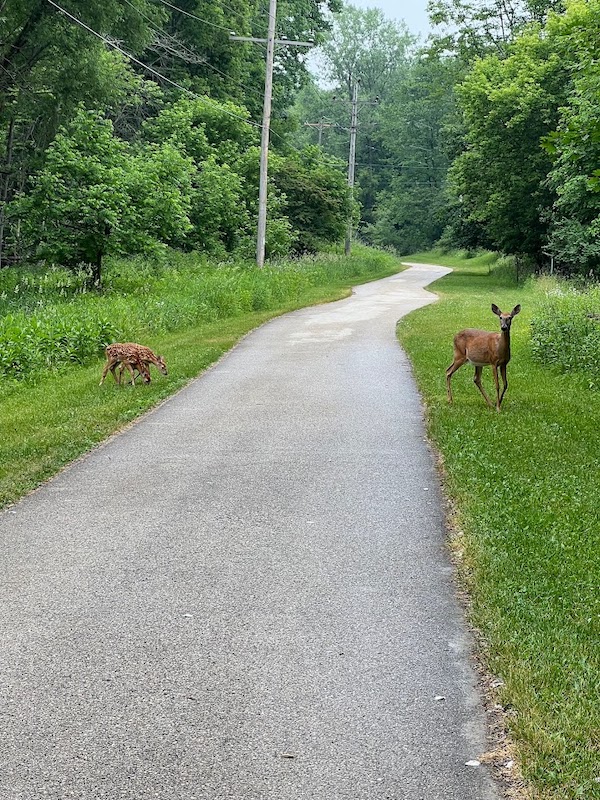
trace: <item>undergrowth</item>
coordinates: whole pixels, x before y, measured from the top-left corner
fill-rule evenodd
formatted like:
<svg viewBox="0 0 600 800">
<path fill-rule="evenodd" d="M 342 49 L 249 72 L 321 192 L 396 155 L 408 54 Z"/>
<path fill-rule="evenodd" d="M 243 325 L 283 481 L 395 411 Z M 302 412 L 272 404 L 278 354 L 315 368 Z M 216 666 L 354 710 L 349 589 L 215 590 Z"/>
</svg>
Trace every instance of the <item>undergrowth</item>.
<svg viewBox="0 0 600 800">
<path fill-rule="evenodd" d="M 330 254 L 283 262 L 260 269 L 248 263 L 211 264 L 205 258 L 172 252 L 169 262 L 152 262 L 142 259 L 114 261 L 109 264 L 102 293 L 87 291 L 85 275 L 61 269 L 43 271 L 12 268 L 0 271 L 0 375 L 13 379 L 22 379 L 69 364 L 89 365 L 101 355 L 107 344 L 116 341 L 144 339 L 253 312 L 267 311 L 297 299 L 311 288 L 342 282 L 350 277 L 357 281 L 382 267 L 388 255 L 359 249 L 363 256 L 346 259 Z"/>
</svg>

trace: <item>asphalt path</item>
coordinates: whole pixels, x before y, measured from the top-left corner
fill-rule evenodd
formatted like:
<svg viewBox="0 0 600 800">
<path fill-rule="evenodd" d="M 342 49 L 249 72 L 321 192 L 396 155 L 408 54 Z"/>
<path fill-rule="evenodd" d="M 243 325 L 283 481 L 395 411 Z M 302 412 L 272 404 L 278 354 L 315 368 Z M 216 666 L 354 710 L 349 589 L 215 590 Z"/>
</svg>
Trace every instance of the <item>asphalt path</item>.
<svg viewBox="0 0 600 800">
<path fill-rule="evenodd" d="M 185 389 L 0 516 L 0 800 L 149 800 L 495 800 L 497 795 L 485 766 L 466 766 L 485 751 L 485 719 L 470 662 L 468 635 L 453 588 L 437 476 L 425 438 L 421 405 L 408 362 L 394 335 L 397 318 L 435 298 L 422 287 L 449 270 L 421 265 L 390 278 L 358 287 L 349 299 L 279 317 L 249 335 L 221 361 Z M 98 391 L 119 391 L 109 383 Z"/>
</svg>

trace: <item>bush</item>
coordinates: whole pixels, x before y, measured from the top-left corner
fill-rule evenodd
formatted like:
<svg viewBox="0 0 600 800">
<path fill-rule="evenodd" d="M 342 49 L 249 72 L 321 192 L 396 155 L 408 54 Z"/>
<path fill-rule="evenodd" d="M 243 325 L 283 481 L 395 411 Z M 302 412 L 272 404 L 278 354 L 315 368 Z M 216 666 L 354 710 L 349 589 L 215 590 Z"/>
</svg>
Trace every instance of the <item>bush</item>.
<svg viewBox="0 0 600 800">
<path fill-rule="evenodd" d="M 533 356 L 542 363 L 555 366 L 564 371 L 576 370 L 585 372 L 590 377 L 590 385 L 600 386 L 600 286 L 592 287 L 584 291 L 577 290 L 574 286 L 566 282 L 546 281 L 549 285 L 543 302 L 532 319 L 531 326 L 531 343 Z"/>
</svg>

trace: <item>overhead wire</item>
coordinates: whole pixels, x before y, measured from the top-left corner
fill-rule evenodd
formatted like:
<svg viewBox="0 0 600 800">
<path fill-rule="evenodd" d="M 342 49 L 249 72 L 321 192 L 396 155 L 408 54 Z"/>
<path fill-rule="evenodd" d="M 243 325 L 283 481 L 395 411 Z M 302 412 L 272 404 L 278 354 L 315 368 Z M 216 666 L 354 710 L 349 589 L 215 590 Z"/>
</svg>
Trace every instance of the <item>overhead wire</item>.
<svg viewBox="0 0 600 800">
<path fill-rule="evenodd" d="M 138 8 L 129 0 L 125 0 L 126 3 L 140 14 L 152 27 L 155 31 L 162 34 L 170 39 L 174 39 L 177 44 L 181 46 L 186 53 L 198 60 L 194 62 L 207 67 L 215 72 L 246 91 L 259 96 L 263 95 L 255 88 L 248 86 L 241 82 L 236 80 L 229 75 L 212 64 L 201 56 L 173 37 L 166 31 L 158 26 L 151 18 Z"/>
<path fill-rule="evenodd" d="M 167 39 L 173 42 L 185 52 L 189 56 L 196 60 L 196 63 L 206 63 L 204 59 L 194 52 L 183 43 L 160 27 L 144 12 L 140 9 L 130 0 L 124 0 L 124 2 L 137 12 L 141 16 L 144 18 L 155 32 L 163 34 Z"/>
<path fill-rule="evenodd" d="M 216 108 L 227 116 L 238 119 L 250 126 L 262 130 L 262 124 L 246 118 L 225 109 L 217 103 L 199 95 L 171 79 L 126 51 L 114 42 L 93 29 L 77 17 L 69 12 L 53 0 L 46 1 L 71 20 L 145 70 L 159 79 L 173 86 L 188 95 L 210 107 Z M 300 153 L 302 151 L 292 143 L 286 140 L 284 136 L 271 127 L 270 131 L 271 135 L 277 137 L 293 151 Z M 164 4 L 202 22 L 206 21 L 169 3 L 165 0 L 158 0 Z"/>
<path fill-rule="evenodd" d="M 178 7 L 172 4 L 166 0 L 158 0 L 158 2 L 175 10 L 184 15 L 201 22 L 214 28 L 222 30 L 229 34 L 231 33 L 231 29 L 210 21 L 202 18 L 192 13 Z"/>
<path fill-rule="evenodd" d="M 199 95 L 174 81 L 121 48 L 117 44 L 96 31 L 87 25 L 78 18 L 63 8 L 53 0 L 46 1 L 67 17 L 95 36 L 150 73 L 210 107 L 217 108 L 226 115 L 240 120 L 253 127 L 261 129 L 262 125 L 225 109 L 217 103 Z"/>
</svg>

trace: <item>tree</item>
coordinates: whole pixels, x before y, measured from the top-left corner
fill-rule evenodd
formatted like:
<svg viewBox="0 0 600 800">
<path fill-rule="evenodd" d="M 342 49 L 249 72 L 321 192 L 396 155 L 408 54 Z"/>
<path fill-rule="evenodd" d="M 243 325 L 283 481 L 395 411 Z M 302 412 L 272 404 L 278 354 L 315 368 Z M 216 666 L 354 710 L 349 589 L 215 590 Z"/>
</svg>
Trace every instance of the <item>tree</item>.
<svg viewBox="0 0 600 800">
<path fill-rule="evenodd" d="M 446 174 L 450 161 L 448 146 L 448 123 L 455 111 L 453 87 L 460 68 L 455 59 L 422 53 L 400 79 L 382 110 L 379 135 L 387 168 L 387 185 L 378 195 L 372 234 L 374 241 L 381 245 L 391 245 L 404 253 L 430 247 L 442 234 L 447 219 L 445 189 Z"/>
<path fill-rule="evenodd" d="M 321 139 L 327 152 L 346 162 L 348 158 L 352 87 L 359 80 L 359 126 L 356 145 L 356 196 L 362 207 L 362 225 L 367 226 L 373 222 L 373 212 L 378 194 L 387 184 L 387 175 L 381 169 L 383 157 L 377 131 L 380 120 L 380 108 L 408 67 L 415 38 L 409 33 L 404 23 L 390 22 L 379 9 L 362 10 L 349 5 L 334 17 L 331 34 L 321 48 L 322 74 L 334 84 L 334 88 L 321 89 L 314 84 L 307 86 L 293 112 L 302 128 L 304 122 L 317 123 L 321 120 L 329 126 L 321 130 Z M 317 143 L 317 129 L 312 128 L 309 136 L 298 135 L 298 141 L 304 143 Z"/>
<path fill-rule="evenodd" d="M 569 272 L 600 274 L 600 139 L 600 49 L 597 32 L 600 21 L 600 0 L 574 0 L 568 4 L 567 14 L 549 21 L 548 34 L 552 44 L 566 62 L 572 61 L 574 77 L 566 101 L 561 105 L 560 120 L 556 131 L 550 133 L 544 141 L 544 147 L 554 162 L 547 182 L 555 194 L 554 203 L 546 215 L 549 225 L 548 248 L 560 267 Z"/>
<path fill-rule="evenodd" d="M 433 36 L 432 49 L 438 52 L 451 52 L 457 56 L 466 64 L 472 63 L 475 58 L 491 53 L 504 57 L 508 54 L 509 46 L 530 22 L 544 24 L 549 12 L 562 10 L 564 0 L 429 0 L 428 7 L 430 21 L 435 28 Z"/>
<path fill-rule="evenodd" d="M 80 109 L 73 121 L 60 130 L 48 151 L 45 165 L 33 179 L 31 191 L 13 202 L 8 209 L 21 221 L 25 240 L 35 256 L 50 262 L 89 270 L 91 284 L 100 288 L 102 260 L 106 254 L 145 252 L 154 247 L 157 240 L 177 242 L 190 225 L 187 215 L 193 163 L 168 144 L 133 154 L 125 143 L 113 136 L 112 123 L 99 113 Z"/>
<path fill-rule="evenodd" d="M 392 87 L 398 72 L 407 64 L 410 50 L 416 39 L 410 34 L 404 22 L 395 22 L 388 19 L 380 9 L 372 8 L 364 10 L 348 5 L 339 13 L 334 16 L 333 31 L 321 47 L 325 70 L 325 76 L 337 86 L 346 90 L 347 96 L 351 99 L 353 82 L 359 80 L 363 92 L 372 97 L 385 95 Z"/>
<path fill-rule="evenodd" d="M 315 252 L 326 244 L 338 241 L 343 238 L 347 224 L 352 212 L 350 196 L 343 170 L 343 165 L 333 158 L 325 158 L 317 147 L 309 147 L 298 153 L 291 154 L 284 159 L 280 159 L 274 171 L 274 180 L 283 197 L 283 210 L 297 234 L 295 249 L 299 253 Z"/>
<path fill-rule="evenodd" d="M 476 62 L 457 90 L 466 128 L 465 151 L 454 161 L 449 174 L 450 187 L 460 212 L 459 227 L 469 225 L 481 228 L 490 246 L 507 253 L 531 255 L 539 260 L 545 240 L 547 226 L 540 212 L 552 204 L 552 192 L 546 181 L 551 165 L 550 157 L 541 147 L 541 139 L 556 128 L 559 107 L 564 97 L 568 76 L 567 68 L 544 32 L 536 25 L 519 36 L 505 59 L 490 55 Z"/>
<path fill-rule="evenodd" d="M 121 57 L 107 50 L 103 43 L 55 9 L 47 0 L 14 0 L 3 4 L 0 19 L 0 162 L 2 166 L 0 181 L 0 266 L 5 249 L 5 208 L 17 191 L 23 191 L 29 176 L 41 166 L 45 152 L 60 126 L 71 119 L 81 102 L 105 108 L 112 106 L 129 80 L 131 72 Z M 128 6 L 116 0 L 75 0 L 69 4 L 70 12 L 104 34 L 115 36 L 127 47 L 135 51 L 143 48 L 148 40 L 149 28 L 135 8 L 143 8 L 150 17 L 156 13 L 154 5 L 146 0 L 133 0 Z M 16 236 L 11 232 L 13 244 Z"/>
</svg>

